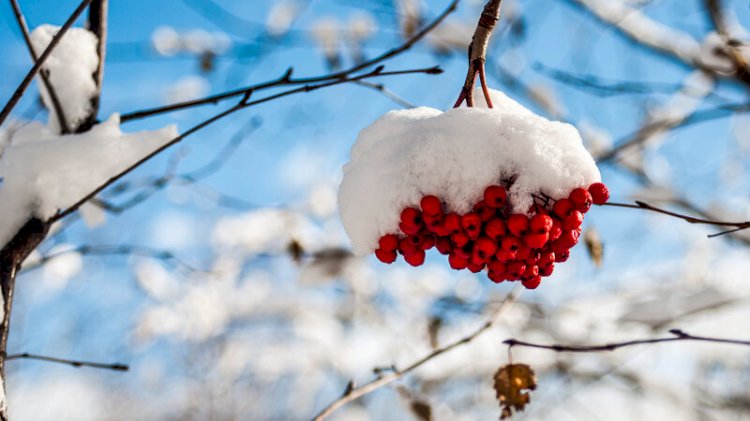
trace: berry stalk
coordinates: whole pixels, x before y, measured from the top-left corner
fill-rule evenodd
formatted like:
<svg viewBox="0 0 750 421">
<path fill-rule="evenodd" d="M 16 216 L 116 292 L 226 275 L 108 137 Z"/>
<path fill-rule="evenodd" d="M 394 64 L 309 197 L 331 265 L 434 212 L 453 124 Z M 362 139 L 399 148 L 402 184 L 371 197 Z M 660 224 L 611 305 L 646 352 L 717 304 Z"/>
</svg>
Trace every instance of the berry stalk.
<svg viewBox="0 0 750 421">
<path fill-rule="evenodd" d="M 488 108 L 493 108 L 492 103 L 486 81 L 485 69 L 486 55 L 487 47 L 494 28 L 500 17 L 500 10 L 501 0 L 489 0 L 485 6 L 479 20 L 470 44 L 468 48 L 468 56 L 469 66 L 466 79 L 459 96 L 454 106 L 456 109 L 465 100 L 468 107 L 474 107 L 473 89 L 476 82 L 476 76 L 479 75 L 480 82 L 482 89 Z"/>
</svg>

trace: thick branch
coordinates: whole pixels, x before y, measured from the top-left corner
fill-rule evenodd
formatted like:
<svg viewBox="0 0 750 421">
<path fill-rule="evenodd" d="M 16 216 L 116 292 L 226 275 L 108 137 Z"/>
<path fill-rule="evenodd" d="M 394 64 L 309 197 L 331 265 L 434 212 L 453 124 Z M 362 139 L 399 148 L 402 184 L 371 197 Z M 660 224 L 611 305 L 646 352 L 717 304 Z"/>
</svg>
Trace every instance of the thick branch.
<svg viewBox="0 0 750 421">
<path fill-rule="evenodd" d="M 2 110 L 0 112 L 0 126 L 2 125 L 21 98 L 35 76 L 54 49 L 68 30 L 75 22 L 92 1 L 93 0 L 83 0 L 70 16 L 57 33 L 52 39 L 47 47 L 24 78 Z"/>
<path fill-rule="evenodd" d="M 521 291 L 520 285 L 516 285 L 489 317 L 488 320 L 472 333 L 460 339 L 438 348 L 421 358 L 413 362 L 404 369 L 397 369 L 393 367 L 391 372 L 359 387 L 351 386 L 347 388 L 342 396 L 327 406 L 313 418 L 318 421 L 325 419 L 338 409 L 355 400 L 380 388 L 392 383 L 412 371 L 418 368 L 427 362 L 462 345 L 470 343 L 485 332 L 497 324 L 501 316 L 505 311 L 517 298 Z"/>
<path fill-rule="evenodd" d="M 549 345 L 527 342 L 514 339 L 509 339 L 504 341 L 510 348 L 515 347 L 527 347 L 551 350 L 557 352 L 575 352 L 579 353 L 613 351 L 620 348 L 638 345 L 652 344 L 668 342 L 687 341 L 696 341 L 750 346 L 750 340 L 741 340 L 717 338 L 691 335 L 678 329 L 673 329 L 668 332 L 675 336 L 671 337 L 636 340 L 598 345 L 565 345 L 557 344 Z"/>
<path fill-rule="evenodd" d="M 50 81 L 47 73 L 42 69 L 39 73 L 42 81 L 50 97 L 51 102 L 61 128 L 61 133 L 66 134 L 70 132 L 64 110 L 57 95 L 56 91 Z M 16 21 L 22 33 L 26 45 L 33 62 L 35 63 L 39 60 L 31 40 L 30 32 L 17 0 L 10 0 L 11 6 L 13 10 Z"/>
</svg>

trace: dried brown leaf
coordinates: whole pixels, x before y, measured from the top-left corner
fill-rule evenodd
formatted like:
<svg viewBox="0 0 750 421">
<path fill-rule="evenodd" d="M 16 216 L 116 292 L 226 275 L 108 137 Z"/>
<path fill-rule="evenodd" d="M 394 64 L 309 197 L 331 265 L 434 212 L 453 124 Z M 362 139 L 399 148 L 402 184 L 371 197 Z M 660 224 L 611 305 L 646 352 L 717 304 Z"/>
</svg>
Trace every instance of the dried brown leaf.
<svg viewBox="0 0 750 421">
<path fill-rule="evenodd" d="M 596 229 L 592 227 L 586 229 L 584 236 L 584 241 L 589 255 L 596 267 L 600 267 L 602 265 L 603 257 L 603 245 Z"/>
<path fill-rule="evenodd" d="M 523 411 L 530 400 L 530 391 L 536 389 L 536 379 L 534 371 L 527 364 L 509 364 L 499 368 L 494 377 L 494 388 L 496 392 L 496 397 L 502 409 L 501 419 L 509 418 L 513 413 L 513 411 Z"/>
</svg>

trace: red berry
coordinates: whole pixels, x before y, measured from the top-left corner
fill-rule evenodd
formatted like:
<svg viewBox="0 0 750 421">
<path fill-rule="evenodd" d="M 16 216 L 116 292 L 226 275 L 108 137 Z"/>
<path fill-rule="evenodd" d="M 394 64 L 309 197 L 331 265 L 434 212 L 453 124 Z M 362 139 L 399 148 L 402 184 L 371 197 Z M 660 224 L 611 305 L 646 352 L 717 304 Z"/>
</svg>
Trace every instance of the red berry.
<svg viewBox="0 0 750 421">
<path fill-rule="evenodd" d="M 529 234 L 524 237 L 524 242 L 529 248 L 533 248 L 538 249 L 543 247 L 547 242 L 549 238 L 549 234 L 545 233 L 539 234 Z"/>
<path fill-rule="evenodd" d="M 472 261 L 467 266 L 468 269 L 473 273 L 477 273 L 483 270 L 485 266 L 484 262 L 478 263 L 476 263 Z"/>
<path fill-rule="evenodd" d="M 527 265 L 522 275 L 522 278 L 527 279 L 535 277 L 539 275 L 539 270 L 538 266 L 534 265 Z"/>
<path fill-rule="evenodd" d="M 443 224 L 443 220 L 444 216 L 442 213 L 434 214 L 435 215 L 425 213 L 423 216 L 423 220 L 426 227 L 428 231 L 438 234 L 442 234 L 441 228 Z"/>
<path fill-rule="evenodd" d="M 485 233 L 491 240 L 497 241 L 506 234 L 506 227 L 505 223 L 502 219 L 498 218 L 494 218 L 488 221 L 485 229 Z"/>
<path fill-rule="evenodd" d="M 561 263 L 566 261 L 568 260 L 570 256 L 570 250 L 566 250 L 555 254 L 555 262 Z"/>
<path fill-rule="evenodd" d="M 591 185 L 588 190 L 591 195 L 593 203 L 599 205 L 606 203 L 609 199 L 609 192 L 607 186 L 600 182 L 598 182 Z"/>
<path fill-rule="evenodd" d="M 450 267 L 456 270 L 460 270 L 464 269 L 468 266 L 469 260 L 465 258 L 459 256 L 455 254 L 450 254 L 448 259 Z"/>
<path fill-rule="evenodd" d="M 441 202 L 439 198 L 433 195 L 427 195 L 422 198 L 420 202 L 420 206 L 424 214 L 435 215 L 442 213 L 442 206 Z"/>
<path fill-rule="evenodd" d="M 513 214 L 508 218 L 507 225 L 508 230 L 515 235 L 519 237 L 523 237 L 528 231 L 529 227 L 529 220 L 527 216 L 522 214 Z"/>
<path fill-rule="evenodd" d="M 506 267 L 505 263 L 495 259 L 492 259 L 487 265 L 487 267 L 490 272 L 494 272 L 498 274 L 502 274 L 506 272 Z"/>
<path fill-rule="evenodd" d="M 542 255 L 541 251 L 537 250 L 532 250 L 529 255 L 525 260 L 527 264 L 537 264 L 537 263 L 540 259 Z"/>
<path fill-rule="evenodd" d="M 435 246 L 435 241 L 436 243 L 435 237 L 429 234 L 424 234 L 420 235 L 420 247 L 424 250 L 428 250 Z"/>
<path fill-rule="evenodd" d="M 564 218 L 562 222 L 562 226 L 564 230 L 573 230 L 581 226 L 584 218 L 583 214 L 577 210 L 573 210 L 569 216 Z"/>
<path fill-rule="evenodd" d="M 549 241 L 553 241 L 558 239 L 562 234 L 563 231 L 561 223 L 557 220 L 553 220 L 553 225 L 550 230 L 549 235 Z"/>
<path fill-rule="evenodd" d="M 379 243 L 379 248 L 386 251 L 393 251 L 398 248 L 399 240 L 397 236 L 393 234 L 386 234 L 380 238 Z"/>
<path fill-rule="evenodd" d="M 492 257 L 495 253 L 497 248 L 497 243 L 486 237 L 481 237 L 477 239 L 474 245 L 474 254 L 478 256 L 485 261 Z"/>
<path fill-rule="evenodd" d="M 540 267 L 542 267 L 552 263 L 555 261 L 555 253 L 552 251 L 548 251 L 543 253 L 542 253 L 537 263 Z"/>
<path fill-rule="evenodd" d="M 506 265 L 508 274 L 510 279 L 520 279 L 522 275 L 526 269 L 526 265 L 522 262 L 515 261 L 509 263 Z"/>
<path fill-rule="evenodd" d="M 460 248 L 464 247 L 470 240 L 469 236 L 463 232 L 459 232 L 454 234 L 450 236 L 452 244 L 456 247 Z"/>
<path fill-rule="evenodd" d="M 516 252 L 516 256 L 515 260 L 524 261 L 527 259 L 531 252 L 530 248 L 522 244 Z"/>
<path fill-rule="evenodd" d="M 397 258 L 397 254 L 394 250 L 390 250 L 376 249 L 375 251 L 375 255 L 380 261 L 384 263 L 389 264 L 393 263 Z"/>
<path fill-rule="evenodd" d="M 404 255 L 404 260 L 409 264 L 413 266 L 419 266 L 423 264 L 425 260 L 425 250 L 417 250 L 415 253 Z"/>
<path fill-rule="evenodd" d="M 439 253 L 446 255 L 450 253 L 452 249 L 452 245 L 451 240 L 445 237 L 438 237 L 435 241 L 435 246 Z"/>
<path fill-rule="evenodd" d="M 580 236 L 580 231 L 576 230 L 565 230 L 561 236 L 557 241 L 560 242 L 568 248 L 571 248 L 577 244 Z"/>
<path fill-rule="evenodd" d="M 415 242 L 415 236 L 410 236 L 400 240 L 398 249 L 402 255 L 406 256 L 415 253 L 420 250 L 419 246 L 420 242 Z"/>
<path fill-rule="evenodd" d="M 528 280 L 523 280 L 522 283 L 527 289 L 536 289 L 541 283 L 541 276 L 536 276 Z"/>
<path fill-rule="evenodd" d="M 491 219 L 495 216 L 495 209 L 486 204 L 486 202 L 482 200 L 476 204 L 473 208 L 474 213 L 476 213 L 480 218 L 483 223 Z"/>
<path fill-rule="evenodd" d="M 590 193 L 585 189 L 581 188 L 575 188 L 569 195 L 569 199 L 577 210 L 583 213 L 587 212 L 590 208 L 592 204 L 592 197 Z"/>
<path fill-rule="evenodd" d="M 509 236 L 502 239 L 501 246 L 503 250 L 511 252 L 515 252 L 520 248 L 521 244 L 521 243 L 517 237 L 513 237 Z"/>
<path fill-rule="evenodd" d="M 507 194 L 505 190 L 502 186 L 493 185 L 486 188 L 484 192 L 484 201 L 490 206 L 496 208 L 502 208 L 507 202 Z"/>
<path fill-rule="evenodd" d="M 461 217 L 455 213 L 450 213 L 445 216 L 443 223 L 443 227 L 446 233 L 443 235 L 449 235 L 457 233 L 461 231 Z"/>
<path fill-rule="evenodd" d="M 499 272 L 489 271 L 487 276 L 492 282 L 496 283 L 500 283 L 505 281 L 506 279 L 505 274 Z"/>
<path fill-rule="evenodd" d="M 569 200 L 564 198 L 557 201 L 553 206 L 553 210 L 556 215 L 561 218 L 567 218 L 574 209 L 574 204 Z"/>
<path fill-rule="evenodd" d="M 474 239 L 478 237 L 481 232 L 482 222 L 480 218 L 477 214 L 473 213 L 469 213 L 462 216 L 461 219 L 462 226 L 470 238 Z"/>
<path fill-rule="evenodd" d="M 515 260 L 517 256 L 517 252 L 515 251 L 508 251 L 501 249 L 496 252 L 495 256 L 498 261 L 505 263 Z"/>
<path fill-rule="evenodd" d="M 537 214 L 532 217 L 529 224 L 531 232 L 538 234 L 543 234 L 549 232 L 553 225 L 553 219 L 549 216 L 545 214 Z"/>
<path fill-rule="evenodd" d="M 400 229 L 407 235 L 412 235 L 416 234 L 421 230 L 422 222 L 423 222 L 421 212 L 414 208 L 405 208 L 401 214 L 401 222 L 399 225 Z"/>
<path fill-rule="evenodd" d="M 554 267 L 554 259 L 553 262 L 551 262 L 543 266 L 539 266 L 539 275 L 544 276 L 549 276 L 553 273 Z"/>
</svg>

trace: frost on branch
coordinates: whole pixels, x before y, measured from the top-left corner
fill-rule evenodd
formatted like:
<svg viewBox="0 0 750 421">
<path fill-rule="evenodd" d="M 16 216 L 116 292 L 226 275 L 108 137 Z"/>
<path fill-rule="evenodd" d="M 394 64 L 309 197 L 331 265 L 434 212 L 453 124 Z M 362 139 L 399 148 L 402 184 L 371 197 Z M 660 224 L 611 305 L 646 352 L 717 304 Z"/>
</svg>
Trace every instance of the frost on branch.
<svg viewBox="0 0 750 421">
<path fill-rule="evenodd" d="M 572 125 L 548 120 L 531 112 L 499 91 L 492 91 L 493 109 L 486 109 L 480 92 L 476 94 L 477 107 L 453 109 L 445 112 L 427 107 L 390 112 L 362 131 L 352 149 L 351 160 L 344 168 L 344 176 L 339 193 L 341 219 L 357 254 L 366 254 L 378 247 L 378 238 L 387 233 L 398 232 L 400 210 L 410 206 L 417 206 L 424 195 L 437 194 L 452 212 L 467 213 L 482 197 L 485 188 L 501 180 L 514 179 L 508 195 L 514 213 L 527 213 L 534 200 L 532 194 L 542 193 L 554 199 L 566 197 L 573 188 L 590 185 L 601 180 L 600 174 L 592 158 L 583 146 L 578 132 Z"/>
<path fill-rule="evenodd" d="M 119 117 L 116 113 L 106 121 L 93 127 L 90 131 L 80 134 L 59 136 L 51 132 L 48 128 L 37 123 L 31 123 L 13 133 L 0 158 L 0 220 L 0 246 L 6 244 L 30 216 L 46 219 L 54 215 L 58 210 L 70 207 L 110 179 L 150 153 L 176 137 L 177 131 L 175 126 L 170 126 L 154 131 L 148 131 L 126 134 L 122 133 L 119 126 Z"/>
<path fill-rule="evenodd" d="M 91 102 L 96 94 L 97 88 L 93 75 L 97 70 L 99 58 L 97 51 L 98 39 L 94 34 L 84 28 L 70 28 L 65 34 L 45 62 L 42 71 L 48 72 L 50 82 L 59 100 L 69 127 L 74 129 L 89 116 L 92 106 Z M 41 25 L 30 34 L 33 47 L 37 54 L 41 54 L 61 27 L 50 25 Z M 44 103 L 49 112 L 49 124 L 56 132 L 60 132 L 60 124 L 45 85 L 39 82 L 40 92 Z"/>
</svg>

